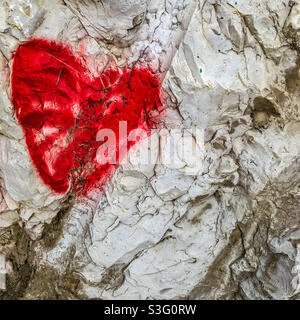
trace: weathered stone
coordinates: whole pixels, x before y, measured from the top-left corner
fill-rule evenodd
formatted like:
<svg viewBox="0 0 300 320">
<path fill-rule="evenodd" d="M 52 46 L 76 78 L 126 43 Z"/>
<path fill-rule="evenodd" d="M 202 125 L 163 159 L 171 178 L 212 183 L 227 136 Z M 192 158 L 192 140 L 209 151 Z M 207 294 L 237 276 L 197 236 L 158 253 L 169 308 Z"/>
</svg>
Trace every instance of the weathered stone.
<svg viewBox="0 0 300 320">
<path fill-rule="evenodd" d="M 59 1 L 51 0 L 0 0 L 0 254 L 7 262 L 6 290 L 0 290 L 0 298 L 33 299 L 81 298 L 116 299 L 299 299 L 300 253 L 299 212 L 300 196 L 300 90 L 300 2 L 285 0 L 247 0 L 239 1 L 207 0 L 141 0 L 137 1 L 119 0 L 86 1 L 72 0 Z M 12 56 L 20 42 L 33 38 L 45 38 L 70 44 L 71 48 L 82 57 L 93 74 L 112 60 L 120 68 L 137 64 L 150 66 L 163 82 L 166 112 L 155 133 L 135 146 L 104 189 L 87 197 L 76 196 L 69 191 L 63 195 L 54 194 L 40 179 L 30 159 L 22 130 L 16 119 L 11 99 Z M 190 142 L 192 148 L 184 154 L 180 153 L 181 146 Z M 197 137 L 192 133 L 195 128 L 203 132 Z M 152 163 L 144 163 L 149 156 Z"/>
</svg>

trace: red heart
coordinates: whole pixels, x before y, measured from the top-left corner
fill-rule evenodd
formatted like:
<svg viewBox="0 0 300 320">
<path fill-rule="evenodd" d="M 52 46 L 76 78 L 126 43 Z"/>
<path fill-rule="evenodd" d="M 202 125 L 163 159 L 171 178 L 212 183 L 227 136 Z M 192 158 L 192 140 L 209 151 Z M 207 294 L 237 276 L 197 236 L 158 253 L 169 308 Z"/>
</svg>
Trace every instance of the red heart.
<svg viewBox="0 0 300 320">
<path fill-rule="evenodd" d="M 13 57 L 13 61 L 11 81 L 12 89 L 12 101 L 16 116 L 23 129 L 29 153 L 35 167 L 44 183 L 57 193 L 66 193 L 71 183 L 73 192 L 81 190 L 87 191 L 96 186 L 102 185 L 117 165 L 112 164 L 100 165 L 96 160 L 97 149 L 104 142 L 96 141 L 97 131 L 102 128 L 112 129 L 115 133 L 117 138 L 117 162 L 120 161 L 118 153 L 119 121 L 127 121 L 128 131 L 137 128 L 141 128 L 149 131 L 153 123 L 149 118 L 149 112 L 161 108 L 160 93 L 160 84 L 158 80 L 149 68 L 126 68 L 121 71 L 114 67 L 110 67 L 103 71 L 98 77 L 92 76 L 82 60 L 75 57 L 69 47 L 55 42 L 41 39 L 34 39 L 19 45 Z M 128 150 L 135 142 L 130 142 L 127 147 Z"/>
</svg>

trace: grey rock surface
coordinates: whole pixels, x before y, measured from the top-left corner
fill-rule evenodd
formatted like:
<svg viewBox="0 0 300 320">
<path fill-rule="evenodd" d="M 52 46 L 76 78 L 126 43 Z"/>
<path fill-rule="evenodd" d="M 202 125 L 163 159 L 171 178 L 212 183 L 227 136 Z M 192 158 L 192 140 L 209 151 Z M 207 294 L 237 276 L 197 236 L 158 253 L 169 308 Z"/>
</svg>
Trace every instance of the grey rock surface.
<svg viewBox="0 0 300 320">
<path fill-rule="evenodd" d="M 46 299 L 50 298 L 87 299 L 296 299 L 300 297 L 300 69 L 300 2 L 285 0 L 165 0 L 101 0 L 0 0 L 0 256 L 6 276 L 5 286 L 0 284 L 0 298 Z M 113 177 L 104 192 L 85 198 L 54 194 L 39 178 L 30 160 L 22 132 L 12 112 L 10 78 L 12 54 L 21 42 L 36 37 L 68 42 L 75 51 L 83 48 L 92 69 L 97 58 L 109 53 L 119 67 L 136 63 L 146 63 L 158 71 L 167 94 L 165 134 L 158 132 L 152 136 L 151 158 L 156 160 L 150 164 L 141 164 L 141 159 L 147 152 L 143 144 L 133 149 Z M 175 140 L 181 142 L 193 136 L 197 157 L 175 150 L 176 164 L 165 165 L 172 128 L 199 129 L 203 134 L 198 137 L 189 132 L 185 134 L 175 133 Z"/>
</svg>

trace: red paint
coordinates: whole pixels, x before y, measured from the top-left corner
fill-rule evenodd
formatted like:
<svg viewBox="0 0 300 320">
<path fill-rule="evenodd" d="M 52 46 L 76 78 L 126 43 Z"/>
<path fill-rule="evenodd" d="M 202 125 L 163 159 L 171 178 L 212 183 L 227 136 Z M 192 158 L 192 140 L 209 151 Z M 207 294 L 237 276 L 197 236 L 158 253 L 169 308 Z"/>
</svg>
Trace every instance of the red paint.
<svg viewBox="0 0 300 320">
<path fill-rule="evenodd" d="M 89 191 L 92 187 L 101 186 L 106 181 L 110 174 L 115 169 L 115 165 L 99 165 L 96 161 L 96 153 L 98 148 L 103 142 L 96 141 L 97 132 L 101 128 L 111 128 L 119 136 L 119 121 L 127 121 L 128 131 L 137 128 L 143 128 L 149 131 L 153 124 L 149 118 L 149 111 L 156 110 L 161 107 L 160 96 L 160 83 L 152 72 L 146 68 L 126 68 L 120 71 L 116 68 L 110 67 L 97 77 L 93 77 L 81 59 L 75 57 L 69 47 L 55 42 L 39 39 L 34 39 L 20 45 L 14 54 L 11 80 L 12 88 L 12 100 L 16 116 L 24 131 L 26 142 L 31 159 L 44 183 L 57 193 L 66 193 L 71 183 L 73 192 Z M 121 160 L 117 151 L 117 161 Z"/>
</svg>

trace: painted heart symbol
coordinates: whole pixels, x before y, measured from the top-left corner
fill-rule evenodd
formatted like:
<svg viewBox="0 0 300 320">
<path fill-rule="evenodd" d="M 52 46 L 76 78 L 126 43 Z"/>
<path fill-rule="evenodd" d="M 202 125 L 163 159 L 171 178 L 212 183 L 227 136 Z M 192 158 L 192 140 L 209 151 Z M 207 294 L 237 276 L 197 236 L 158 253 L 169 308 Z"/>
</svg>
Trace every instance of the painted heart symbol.
<svg viewBox="0 0 300 320">
<path fill-rule="evenodd" d="M 117 139 L 117 150 L 120 133 L 119 126 L 119 121 L 127 121 L 128 132 L 136 128 L 140 128 L 149 132 L 153 123 L 149 116 L 150 112 L 161 108 L 160 91 L 160 82 L 149 68 L 124 68 L 121 72 L 118 68 L 111 66 L 107 67 L 97 76 L 92 75 L 82 59 L 74 56 L 70 47 L 56 42 L 42 39 L 33 39 L 22 44 L 18 47 L 13 57 L 11 81 L 12 91 L 12 101 L 17 119 L 23 129 L 28 150 L 33 163 L 43 182 L 57 193 L 65 193 L 71 185 L 74 192 L 87 191 L 104 183 L 117 164 L 99 164 L 96 158 L 98 149 L 104 141 L 97 141 L 97 131 L 106 128 L 114 131 Z M 121 160 L 121 155 L 116 151 L 117 163 Z M 127 151 L 135 142 L 131 142 L 126 145 Z"/>
</svg>

